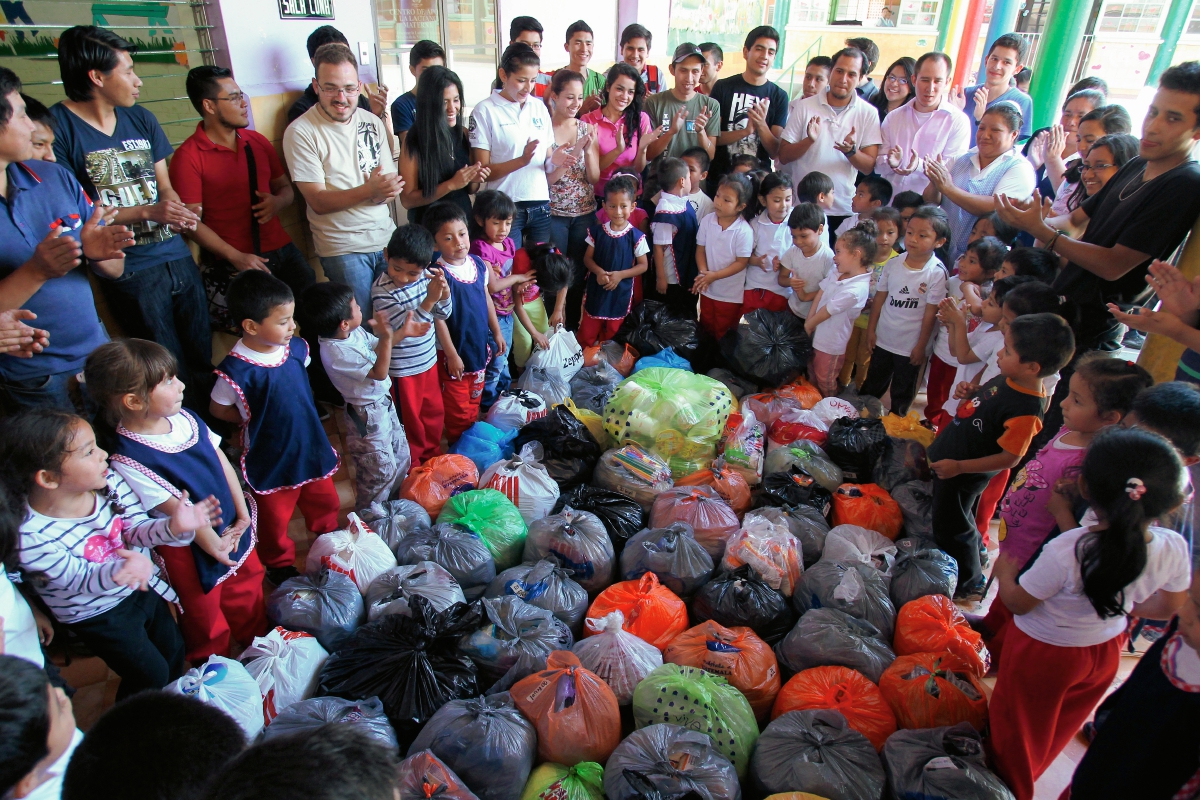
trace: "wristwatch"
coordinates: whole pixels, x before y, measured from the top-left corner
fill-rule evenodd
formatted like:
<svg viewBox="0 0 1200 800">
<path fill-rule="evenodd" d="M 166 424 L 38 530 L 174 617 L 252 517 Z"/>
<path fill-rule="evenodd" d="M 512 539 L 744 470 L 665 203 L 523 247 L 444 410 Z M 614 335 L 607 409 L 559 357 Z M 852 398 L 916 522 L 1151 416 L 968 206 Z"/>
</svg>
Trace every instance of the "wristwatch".
<svg viewBox="0 0 1200 800">
<path fill-rule="evenodd" d="M 845 156 L 849 159 L 859 151 L 855 144 L 850 150 L 845 153 Z"/>
</svg>

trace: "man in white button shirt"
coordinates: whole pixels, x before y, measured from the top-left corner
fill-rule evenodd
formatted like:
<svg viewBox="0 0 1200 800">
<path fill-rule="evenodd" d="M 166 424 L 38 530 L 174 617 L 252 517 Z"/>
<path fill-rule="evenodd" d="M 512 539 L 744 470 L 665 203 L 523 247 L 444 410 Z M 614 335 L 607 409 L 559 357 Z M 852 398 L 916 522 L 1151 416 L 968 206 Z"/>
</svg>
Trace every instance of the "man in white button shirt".
<svg viewBox="0 0 1200 800">
<path fill-rule="evenodd" d="M 827 219 L 831 245 L 836 238 L 833 232 L 850 214 L 857 172 L 867 174 L 873 171 L 881 140 L 878 110 L 856 94 L 856 88 L 867 61 L 865 54 L 854 48 L 845 48 L 834 55 L 828 85 L 825 90 L 798 103 L 783 132 L 778 158 L 785 166 L 789 166 L 798 191 L 798 183 L 808 172 L 818 171 L 828 175 L 834 183 L 833 205 Z"/>
</svg>

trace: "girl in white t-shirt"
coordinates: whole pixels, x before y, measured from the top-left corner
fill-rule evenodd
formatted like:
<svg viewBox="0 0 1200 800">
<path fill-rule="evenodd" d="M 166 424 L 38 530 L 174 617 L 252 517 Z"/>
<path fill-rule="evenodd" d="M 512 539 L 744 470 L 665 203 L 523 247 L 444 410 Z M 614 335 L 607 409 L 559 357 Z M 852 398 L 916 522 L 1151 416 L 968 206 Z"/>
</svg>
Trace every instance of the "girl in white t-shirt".
<svg viewBox="0 0 1200 800">
<path fill-rule="evenodd" d="M 812 304 L 812 311 L 805 323 L 805 329 L 812 338 L 813 353 L 809 365 L 810 379 L 825 398 L 838 393 L 838 380 L 855 320 L 866 303 L 870 289 L 871 273 L 877 248 L 876 239 L 878 230 L 873 220 L 867 219 L 840 235 L 835 243 L 834 252 L 835 271 L 825 277 Z"/>
<path fill-rule="evenodd" d="M 752 181 L 744 175 L 733 173 L 722 178 L 713 201 L 715 210 L 701 221 L 697 233 L 696 259 L 698 272 L 691 291 L 700 295 L 699 324 L 718 341 L 741 319 L 746 268 L 754 247 L 753 231 L 744 216 L 754 192 Z"/>
<path fill-rule="evenodd" d="M 1015 616 L 1006 633 L 997 683 L 989 706 L 990 748 L 994 767 L 1019 800 L 1031 800 L 1035 782 L 1078 731 L 1111 686 L 1120 660 L 1120 637 L 1126 630 L 1128 614 L 1155 619 L 1169 619 L 1186 599 L 1191 577 L 1188 544 L 1180 534 L 1149 524 L 1183 503 L 1184 468 L 1173 446 L 1156 433 L 1113 426 L 1095 435 L 1084 458 L 1079 486 L 1101 520 L 1095 525 L 1067 531 L 1048 542 L 1027 571 L 1020 575 L 1020 564 L 1002 552 L 992 573 L 999 583 L 999 598 Z"/>
<path fill-rule="evenodd" d="M 792 188 L 790 182 L 777 173 L 770 173 L 764 177 L 758 191 L 758 204 L 760 211 L 750 223 L 754 234 L 754 250 L 746 269 L 743 302 L 743 315 L 762 307 L 773 312 L 787 310 L 790 289 L 779 282 L 779 259 L 792 245 L 791 229 L 788 223 L 792 205 Z"/>
</svg>

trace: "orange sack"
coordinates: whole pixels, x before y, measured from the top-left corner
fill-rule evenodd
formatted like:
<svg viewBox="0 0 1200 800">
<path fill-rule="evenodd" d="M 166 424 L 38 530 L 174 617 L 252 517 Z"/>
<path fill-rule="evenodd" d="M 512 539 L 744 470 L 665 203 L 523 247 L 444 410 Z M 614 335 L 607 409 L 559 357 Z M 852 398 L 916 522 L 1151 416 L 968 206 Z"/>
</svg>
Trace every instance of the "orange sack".
<svg viewBox="0 0 1200 800">
<path fill-rule="evenodd" d="M 983 686 L 970 670 L 951 654 L 918 653 L 899 657 L 880 677 L 880 690 L 894 712 L 900 727 L 905 729 L 949 726 L 966 721 L 982 733 L 987 717 L 987 701 Z"/>
<path fill-rule="evenodd" d="M 448 454 L 434 457 L 421 466 L 411 469 L 401 487 L 400 498 L 418 502 L 428 513 L 435 520 L 450 497 L 476 488 L 479 480 L 478 469 L 472 460 L 464 456 Z"/>
<path fill-rule="evenodd" d="M 627 344 L 623 345 L 611 340 L 597 345 L 583 347 L 584 366 L 596 366 L 601 360 L 605 361 L 615 368 L 623 377 L 627 377 L 632 373 L 634 365 L 640 356 L 636 350 Z"/>
<path fill-rule="evenodd" d="M 902 606 L 898 614 L 894 639 L 894 649 L 898 656 L 918 653 L 951 653 L 978 678 L 984 678 L 990 666 L 990 655 L 980 634 L 971 628 L 963 614 L 947 596 L 938 594 L 925 596 L 909 602 Z"/>
<path fill-rule="evenodd" d="M 743 476 L 724 464 L 722 458 L 710 468 L 701 469 L 674 482 L 676 486 L 712 486 L 740 518 L 751 508 L 751 494 L 749 485 Z"/>
<path fill-rule="evenodd" d="M 688 625 L 687 609 L 683 601 L 668 588 L 660 584 L 656 574 L 649 572 L 637 579 L 615 583 L 600 593 L 587 611 L 586 618 L 601 618 L 614 611 L 621 611 L 624 616 L 623 629 L 662 650 L 666 648 L 674 638 L 687 629 Z M 585 637 L 595 633 L 590 626 L 585 626 Z"/>
<path fill-rule="evenodd" d="M 849 726 L 866 736 L 877 751 L 881 750 L 888 737 L 897 730 L 897 720 L 879 688 L 858 671 L 843 666 L 820 666 L 800 672 L 785 684 L 778 695 L 771 713 L 772 720 L 793 710 L 828 709 L 841 713 L 846 719 Z"/>
<path fill-rule="evenodd" d="M 824 398 L 819 390 L 804 378 L 800 377 L 792 383 L 779 388 L 775 393 L 778 397 L 794 399 L 800 403 L 803 409 L 811 409 Z"/>
<path fill-rule="evenodd" d="M 555 650 L 547 658 L 547 668 L 518 681 L 510 690 L 515 705 L 534 725 L 537 732 L 539 757 L 544 761 L 571 766 L 587 761 L 604 763 L 621 740 L 620 714 L 617 699 L 609 686 L 594 673 L 582 667 L 578 658 L 571 651 Z"/>
<path fill-rule="evenodd" d="M 844 483 L 835 492 L 832 499 L 832 513 L 831 517 L 833 525 L 849 524 L 874 530 L 891 540 L 895 540 L 903 528 L 903 514 L 897 502 L 881 487 L 875 484 L 866 484 Z"/>
<path fill-rule="evenodd" d="M 674 639 L 663 653 L 664 662 L 698 668 L 723 677 L 746 697 L 760 723 L 765 720 L 780 689 L 781 684 L 776 656 L 770 646 L 747 627 L 725 627 L 714 621 L 710 620 L 686 630 Z"/>
</svg>

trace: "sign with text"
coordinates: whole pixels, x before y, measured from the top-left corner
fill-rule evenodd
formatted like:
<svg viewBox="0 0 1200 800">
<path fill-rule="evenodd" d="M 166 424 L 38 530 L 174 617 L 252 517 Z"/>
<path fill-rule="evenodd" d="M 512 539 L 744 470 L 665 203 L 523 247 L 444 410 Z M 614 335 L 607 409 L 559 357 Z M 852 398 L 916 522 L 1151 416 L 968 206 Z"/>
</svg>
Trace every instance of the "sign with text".
<svg viewBox="0 0 1200 800">
<path fill-rule="evenodd" d="M 280 14 L 282 19 L 335 19 L 333 0 L 279 0 Z"/>
</svg>

